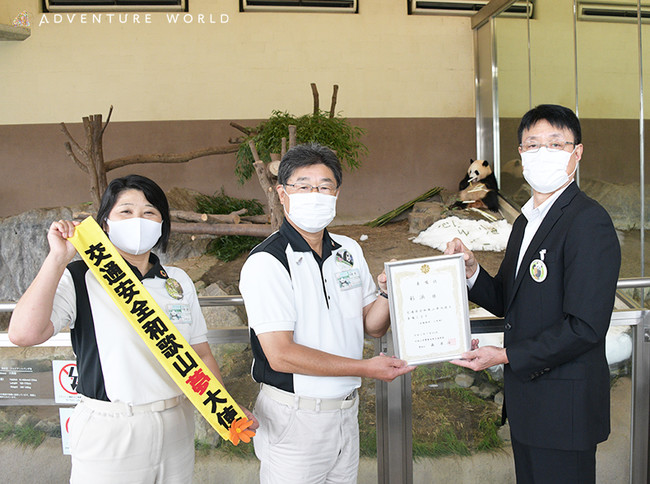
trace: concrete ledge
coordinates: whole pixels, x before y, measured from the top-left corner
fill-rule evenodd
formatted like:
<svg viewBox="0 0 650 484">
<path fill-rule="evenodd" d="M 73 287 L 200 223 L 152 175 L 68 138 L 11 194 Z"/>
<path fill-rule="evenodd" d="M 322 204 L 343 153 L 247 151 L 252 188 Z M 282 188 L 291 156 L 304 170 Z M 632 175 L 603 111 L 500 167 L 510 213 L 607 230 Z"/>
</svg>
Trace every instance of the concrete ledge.
<svg viewBox="0 0 650 484">
<path fill-rule="evenodd" d="M 0 41 L 21 41 L 27 39 L 31 34 L 31 29 L 24 27 L 18 27 L 4 24 L 0 24 Z"/>
</svg>

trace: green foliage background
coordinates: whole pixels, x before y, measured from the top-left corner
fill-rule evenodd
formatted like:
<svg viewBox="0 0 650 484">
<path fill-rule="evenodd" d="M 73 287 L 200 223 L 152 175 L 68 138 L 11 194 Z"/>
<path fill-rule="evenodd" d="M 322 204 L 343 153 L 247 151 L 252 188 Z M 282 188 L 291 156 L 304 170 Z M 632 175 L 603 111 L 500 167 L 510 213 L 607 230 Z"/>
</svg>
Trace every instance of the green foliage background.
<svg viewBox="0 0 650 484">
<path fill-rule="evenodd" d="M 321 110 L 315 116 L 313 113 L 297 117 L 289 113 L 275 110 L 267 121 L 263 122 L 254 129 L 255 133 L 245 138 L 238 150 L 235 171 L 238 180 L 242 183 L 250 178 L 254 172 L 253 164 L 254 160 L 248 142 L 253 139 L 261 161 L 270 162 L 270 153 L 281 153 L 281 141 L 283 137 L 288 139 L 289 133 L 288 129 L 289 125 L 296 125 L 296 138 L 297 143 L 317 142 L 334 150 L 342 163 L 350 169 L 354 169 L 360 167 L 360 158 L 368 153 L 367 147 L 359 140 L 366 131 L 359 127 L 352 126 L 347 119 L 339 116 L 329 118 L 329 112 Z"/>
<path fill-rule="evenodd" d="M 244 208 L 248 210 L 247 215 L 264 215 L 264 206 L 257 200 L 240 199 L 226 195 L 222 186 L 221 192 L 211 196 L 203 195 L 196 197 L 197 207 L 197 212 L 209 214 L 229 214 Z M 225 262 L 229 262 L 235 259 L 242 253 L 247 252 L 260 243 L 260 239 L 256 237 L 236 235 L 218 237 L 212 240 L 208 246 L 206 252 Z"/>
</svg>

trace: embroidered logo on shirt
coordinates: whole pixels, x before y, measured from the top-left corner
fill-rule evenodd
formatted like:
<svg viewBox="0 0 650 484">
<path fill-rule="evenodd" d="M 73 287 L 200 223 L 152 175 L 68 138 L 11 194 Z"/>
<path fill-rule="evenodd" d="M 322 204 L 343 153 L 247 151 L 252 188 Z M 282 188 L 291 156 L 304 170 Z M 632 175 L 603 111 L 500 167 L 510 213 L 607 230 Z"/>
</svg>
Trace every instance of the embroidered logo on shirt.
<svg viewBox="0 0 650 484">
<path fill-rule="evenodd" d="M 347 250 L 343 249 L 342 252 L 340 249 L 336 254 L 336 261 L 346 266 L 352 267 L 354 265 L 354 261 L 352 255 Z"/>
</svg>

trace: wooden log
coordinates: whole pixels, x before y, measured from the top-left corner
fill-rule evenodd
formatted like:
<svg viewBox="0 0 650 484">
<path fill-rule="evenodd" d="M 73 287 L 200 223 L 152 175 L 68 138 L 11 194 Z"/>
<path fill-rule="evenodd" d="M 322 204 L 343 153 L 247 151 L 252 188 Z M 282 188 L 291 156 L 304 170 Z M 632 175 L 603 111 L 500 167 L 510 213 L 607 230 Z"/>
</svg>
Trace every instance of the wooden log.
<svg viewBox="0 0 650 484">
<path fill-rule="evenodd" d="M 255 144 L 253 140 L 249 140 L 248 144 L 255 162 L 260 162 L 261 160 L 257 151 Z"/>
<path fill-rule="evenodd" d="M 240 209 L 242 210 L 235 211 L 229 214 L 207 214 L 188 211 L 173 210 L 169 212 L 173 221 L 185 221 L 201 223 L 225 223 L 238 224 L 241 220 L 240 215 L 247 213 L 247 209 Z"/>
<path fill-rule="evenodd" d="M 172 222 L 171 227 L 172 233 L 195 234 L 203 234 L 219 236 L 230 235 L 244 235 L 265 238 L 273 232 L 270 224 L 219 224 L 197 223 L 180 223 Z"/>
<path fill-rule="evenodd" d="M 265 163 L 261 161 L 256 161 L 253 166 L 258 177 L 259 182 L 267 197 L 268 212 L 270 215 L 272 228 L 275 230 L 279 229 L 284 217 L 283 212 L 283 207 L 279 199 L 279 197 L 275 189 L 276 184 L 272 175 L 268 171 Z"/>
<path fill-rule="evenodd" d="M 242 216 L 241 218 L 241 222 L 244 223 L 248 223 L 263 224 L 270 223 L 270 216 L 265 214 L 263 215 L 252 215 Z"/>
<path fill-rule="evenodd" d="M 267 166 L 269 172 L 273 177 L 277 177 L 279 172 L 279 167 L 281 162 L 280 160 L 276 160 L 268 163 Z"/>
<path fill-rule="evenodd" d="M 291 148 L 295 146 L 297 142 L 297 126 L 295 125 L 290 125 L 288 126 L 289 134 L 289 148 Z"/>
</svg>

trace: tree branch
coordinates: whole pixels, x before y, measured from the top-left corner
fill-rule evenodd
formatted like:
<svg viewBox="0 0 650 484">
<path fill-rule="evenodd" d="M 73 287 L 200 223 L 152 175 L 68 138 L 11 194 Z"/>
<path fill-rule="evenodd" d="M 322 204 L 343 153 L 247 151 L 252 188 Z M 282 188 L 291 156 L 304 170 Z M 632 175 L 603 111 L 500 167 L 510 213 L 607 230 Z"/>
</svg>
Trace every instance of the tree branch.
<svg viewBox="0 0 650 484">
<path fill-rule="evenodd" d="M 314 104 L 313 115 L 317 116 L 319 112 L 319 95 L 316 84 L 315 83 L 311 83 L 311 87 L 312 91 Z"/>
<path fill-rule="evenodd" d="M 103 137 L 104 132 L 108 125 L 109 124 L 113 109 L 113 105 L 111 105 L 109 109 L 109 111 L 106 122 L 101 130 L 100 134 L 100 138 Z"/>
<path fill-rule="evenodd" d="M 256 133 L 256 130 L 253 128 L 246 127 L 239 124 L 235 122 L 230 122 L 229 124 L 234 128 L 240 131 L 246 135 L 248 136 Z"/>
<path fill-rule="evenodd" d="M 183 163 L 198 158 L 212 155 L 233 153 L 238 150 L 238 146 L 232 146 L 212 147 L 196 151 L 177 154 L 160 154 L 138 155 L 129 156 L 115 159 L 105 163 L 106 172 L 128 165 L 148 163 Z"/>
<path fill-rule="evenodd" d="M 88 174 L 88 166 L 87 166 L 80 160 L 77 157 L 73 151 L 70 142 L 66 142 L 65 141 L 64 146 L 68 155 L 77 165 L 83 171 L 87 174 Z"/>
<path fill-rule="evenodd" d="M 248 143 L 253 157 L 256 163 L 257 162 L 261 162 L 259 155 L 256 148 L 255 144 L 253 140 L 249 140 L 249 142 Z"/>
<path fill-rule="evenodd" d="M 289 134 L 289 148 L 291 148 L 295 146 L 297 142 L 297 129 L 296 125 L 290 125 L 288 126 Z"/>
<path fill-rule="evenodd" d="M 60 125 L 61 129 L 64 134 L 68 139 L 73 146 L 80 152 L 84 151 L 81 147 L 72 136 L 69 132 L 64 122 L 63 121 Z"/>
<path fill-rule="evenodd" d="M 333 87 L 333 92 L 330 109 L 329 116 L 330 119 L 334 118 L 335 114 L 335 109 L 337 101 L 337 95 L 339 86 L 335 84 Z"/>
</svg>

